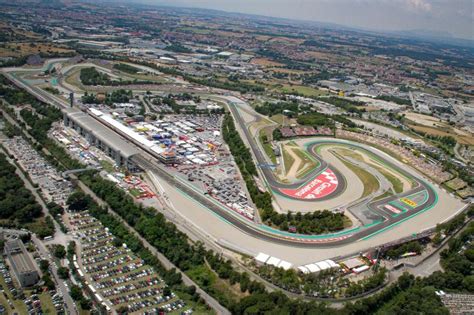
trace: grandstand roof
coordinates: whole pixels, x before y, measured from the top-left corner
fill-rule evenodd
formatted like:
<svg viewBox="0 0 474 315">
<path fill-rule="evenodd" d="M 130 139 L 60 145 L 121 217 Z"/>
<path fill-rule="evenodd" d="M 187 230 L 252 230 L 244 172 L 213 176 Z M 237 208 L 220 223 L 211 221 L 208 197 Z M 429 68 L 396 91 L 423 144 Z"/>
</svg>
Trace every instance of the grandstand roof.
<svg viewBox="0 0 474 315">
<path fill-rule="evenodd" d="M 102 124 L 87 114 L 77 109 L 71 108 L 66 108 L 65 111 L 69 118 L 77 124 L 83 129 L 91 133 L 98 139 L 109 147 L 116 151 L 120 151 L 120 153 L 123 157 L 128 158 L 140 152 L 136 149 L 113 131 Z"/>
</svg>

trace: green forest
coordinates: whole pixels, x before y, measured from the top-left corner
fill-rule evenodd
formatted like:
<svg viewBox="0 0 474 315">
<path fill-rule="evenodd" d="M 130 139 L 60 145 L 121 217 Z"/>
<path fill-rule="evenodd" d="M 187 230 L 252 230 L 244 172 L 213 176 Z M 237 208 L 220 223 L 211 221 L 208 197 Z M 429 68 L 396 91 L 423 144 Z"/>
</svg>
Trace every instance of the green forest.
<svg viewBox="0 0 474 315">
<path fill-rule="evenodd" d="M 50 217 L 46 217 L 43 221 L 42 207 L 36 201 L 34 197 L 30 191 L 24 187 L 23 180 L 15 173 L 16 167 L 9 163 L 5 155 L 0 152 L 0 213 L 1 225 L 16 228 L 24 227 L 29 229 L 36 233 L 40 238 L 54 234 L 54 226 Z"/>
</svg>

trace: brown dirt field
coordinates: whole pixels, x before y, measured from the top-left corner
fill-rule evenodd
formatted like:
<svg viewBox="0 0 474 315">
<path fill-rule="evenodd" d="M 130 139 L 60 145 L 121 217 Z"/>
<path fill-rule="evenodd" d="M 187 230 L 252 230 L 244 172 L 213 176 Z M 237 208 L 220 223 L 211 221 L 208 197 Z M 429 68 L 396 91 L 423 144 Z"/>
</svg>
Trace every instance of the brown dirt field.
<svg viewBox="0 0 474 315">
<path fill-rule="evenodd" d="M 283 73 L 295 74 L 299 74 L 306 73 L 306 71 L 301 70 L 297 70 L 282 68 L 268 68 L 265 70 L 271 71 Z"/>
<path fill-rule="evenodd" d="M 245 34 L 233 32 L 225 31 L 217 31 L 216 34 L 218 35 L 230 37 L 244 37 L 245 35 Z"/>
<path fill-rule="evenodd" d="M 270 60 L 266 58 L 253 58 L 251 61 L 252 64 L 254 64 L 269 67 L 276 67 L 283 66 L 283 64 L 273 61 Z"/>
<path fill-rule="evenodd" d="M 259 35 L 255 37 L 258 41 L 267 41 L 272 37 L 264 35 L 263 35 Z"/>
<path fill-rule="evenodd" d="M 455 138 L 460 144 L 473 145 L 474 145 L 474 137 L 472 136 L 460 135 L 453 131 L 446 131 L 435 128 L 408 124 L 409 127 L 417 131 L 419 131 L 438 136 L 451 136 Z"/>
<path fill-rule="evenodd" d="M 316 51 L 307 51 L 306 54 L 310 56 L 318 59 L 329 60 L 331 56 L 329 54 Z"/>
<path fill-rule="evenodd" d="M 379 111 L 380 109 L 376 107 L 370 106 L 360 106 L 365 109 L 365 110 L 370 112 L 371 111 Z"/>
<path fill-rule="evenodd" d="M 48 52 L 53 53 L 57 52 L 60 53 L 71 52 L 72 50 L 64 48 L 43 43 L 37 43 L 34 47 L 30 46 L 30 43 L 10 43 L 4 47 L 0 48 L 0 56 L 4 57 L 7 56 L 11 56 L 15 57 L 29 55 L 39 53 L 41 52 L 48 53 Z"/>
<path fill-rule="evenodd" d="M 406 118 L 418 124 L 420 124 L 426 126 L 433 126 L 433 124 L 443 124 L 440 119 L 431 116 L 410 112 L 402 112 L 404 113 Z"/>
<path fill-rule="evenodd" d="M 281 42 L 293 44 L 300 44 L 304 42 L 304 40 L 302 39 L 291 38 L 285 37 L 275 37 L 271 39 L 270 42 Z"/>
</svg>

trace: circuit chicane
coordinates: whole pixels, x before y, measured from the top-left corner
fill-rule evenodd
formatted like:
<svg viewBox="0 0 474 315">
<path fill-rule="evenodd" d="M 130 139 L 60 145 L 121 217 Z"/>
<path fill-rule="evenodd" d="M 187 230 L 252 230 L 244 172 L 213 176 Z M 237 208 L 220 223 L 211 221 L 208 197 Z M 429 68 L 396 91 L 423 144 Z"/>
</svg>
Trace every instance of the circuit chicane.
<svg viewBox="0 0 474 315">
<path fill-rule="evenodd" d="M 394 217 L 406 212 L 410 211 L 419 206 L 427 202 L 428 198 L 428 191 L 422 191 L 415 194 L 408 196 L 402 197 L 398 199 L 390 201 L 386 204 L 382 206 L 384 210 L 388 210 L 390 214 Z"/>
</svg>

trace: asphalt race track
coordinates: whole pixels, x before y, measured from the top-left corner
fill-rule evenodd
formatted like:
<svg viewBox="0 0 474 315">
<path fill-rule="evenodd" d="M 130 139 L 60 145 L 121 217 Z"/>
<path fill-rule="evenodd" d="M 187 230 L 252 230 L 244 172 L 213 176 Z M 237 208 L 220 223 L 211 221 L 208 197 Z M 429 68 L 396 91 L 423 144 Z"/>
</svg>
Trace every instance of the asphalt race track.
<svg viewBox="0 0 474 315">
<path fill-rule="evenodd" d="M 293 234 L 289 233 L 283 236 L 281 230 L 277 237 L 292 242 L 301 242 L 306 245 L 310 244 L 320 246 L 324 244 L 339 245 L 363 239 L 379 233 L 410 218 L 411 217 L 430 209 L 437 203 L 437 195 L 434 189 L 427 183 L 423 180 L 415 177 L 377 154 L 376 152 L 370 151 L 369 153 L 375 155 L 389 167 L 396 170 L 405 176 L 414 180 L 417 184 L 415 188 L 400 194 L 369 203 L 369 207 L 374 211 L 380 214 L 385 220 L 381 222 L 376 222 L 354 229 L 326 235 L 320 235 L 313 238 L 303 235 Z M 276 180 L 271 170 L 267 168 L 260 168 L 267 182 L 275 193 L 282 190 L 280 188 L 296 188 L 306 184 L 323 171 L 331 167 L 315 153 L 315 146 L 322 144 L 341 144 L 341 142 L 334 140 L 323 140 L 312 143 L 308 148 L 308 153 L 320 162 L 320 165 L 303 179 L 301 182 L 288 185 L 282 184 Z M 390 203 L 421 192 L 427 191 L 428 198 L 421 204 L 417 205 L 408 211 L 395 216 L 388 215 L 380 208 Z M 263 164 L 267 162 L 259 149 L 238 111 L 236 104 L 232 103 L 228 106 L 234 118 L 244 133 L 258 164 Z M 344 182 L 344 185 L 338 185 L 337 189 L 332 193 L 323 197 L 318 200 L 333 198 L 345 189 L 345 183 L 343 177 L 337 169 L 331 168 L 339 182 Z M 368 151 L 362 146 L 352 142 L 344 141 L 344 145 L 352 146 L 364 151 Z"/>
<path fill-rule="evenodd" d="M 169 174 L 164 166 L 154 158 L 154 154 L 135 142 L 138 149 L 142 152 L 133 158 L 136 163 L 144 169 L 149 169 L 157 173 L 157 175 L 175 188 L 189 196 L 244 233 L 267 242 L 286 245 L 293 247 L 315 248 L 322 247 L 336 247 L 346 245 L 361 240 L 370 238 L 403 222 L 418 214 L 434 207 L 438 199 L 436 191 L 427 183 L 421 179 L 417 178 L 390 162 L 375 151 L 369 151 L 385 163 L 410 178 L 414 179 L 418 184 L 415 188 L 405 193 L 369 203 L 369 207 L 385 219 L 335 233 L 320 235 L 302 235 L 281 231 L 262 224 L 258 224 L 243 217 L 234 212 L 200 192 L 184 181 Z M 274 190 L 287 189 L 297 189 L 308 184 L 327 170 L 331 170 L 328 175 L 329 181 L 337 179 L 337 187 L 329 193 L 317 200 L 325 200 L 336 196 L 346 189 L 346 183 L 344 177 L 339 171 L 320 158 L 314 151 L 314 147 L 323 142 L 319 141 L 307 147 L 308 153 L 320 162 L 320 165 L 311 172 L 300 182 L 289 185 L 283 184 L 275 180 L 271 170 L 263 168 L 261 170 L 265 179 Z M 252 152 L 255 156 L 257 163 L 266 163 L 265 159 L 247 128 L 236 107 L 237 103 L 229 100 L 229 107 L 239 127 L 245 134 L 245 141 L 250 145 Z M 384 208 L 389 202 L 396 202 L 391 206 L 396 208 L 402 198 L 426 191 L 427 197 L 423 202 L 392 215 L 386 212 Z M 50 95 L 38 89 L 30 87 L 24 82 L 12 76 L 7 76 L 14 82 L 44 101 L 63 108 L 67 106 L 67 102 L 61 102 Z M 126 135 L 114 130 L 130 142 L 134 143 L 133 139 Z M 364 150 L 369 150 L 353 142 L 349 144 Z M 330 145 L 332 141 L 339 144 L 338 139 L 328 140 Z M 408 197 L 406 202 L 412 202 Z"/>
<path fill-rule="evenodd" d="M 133 157 L 136 163 L 144 168 L 154 171 L 160 177 L 173 186 L 200 203 L 243 232 L 265 241 L 297 247 L 304 247 L 309 248 L 342 246 L 360 240 L 367 239 L 412 217 L 433 207 L 437 201 L 437 195 L 430 185 L 419 179 L 415 179 L 418 184 L 414 189 L 401 194 L 380 200 L 368 205 L 383 217 L 384 221 L 377 221 L 366 225 L 335 233 L 320 235 L 301 235 L 277 230 L 262 224 L 257 224 L 231 211 L 220 204 L 212 200 L 183 181 L 172 176 L 154 159 L 148 159 L 141 155 Z M 379 208 L 388 203 L 423 191 L 427 191 L 428 197 L 426 201 L 410 210 L 399 215 L 393 216 L 388 215 Z M 308 152 L 323 163 L 310 176 L 314 176 L 329 166 L 314 151 L 314 147 L 323 143 L 328 144 L 341 144 L 336 140 L 327 140 L 316 142 L 308 147 Z M 256 153 L 261 157 L 256 162 L 266 163 L 253 140 L 252 136 L 247 139 L 253 150 L 257 149 Z M 385 163 L 410 178 L 414 177 L 387 160 L 377 155 Z M 355 143 L 349 144 L 365 151 L 366 149 Z M 231 104 L 231 111 L 235 114 L 236 110 Z M 235 118 L 239 121 L 239 116 L 237 112 Z M 243 126 L 242 130 L 248 130 Z M 376 154 L 374 151 L 369 153 Z"/>
</svg>

